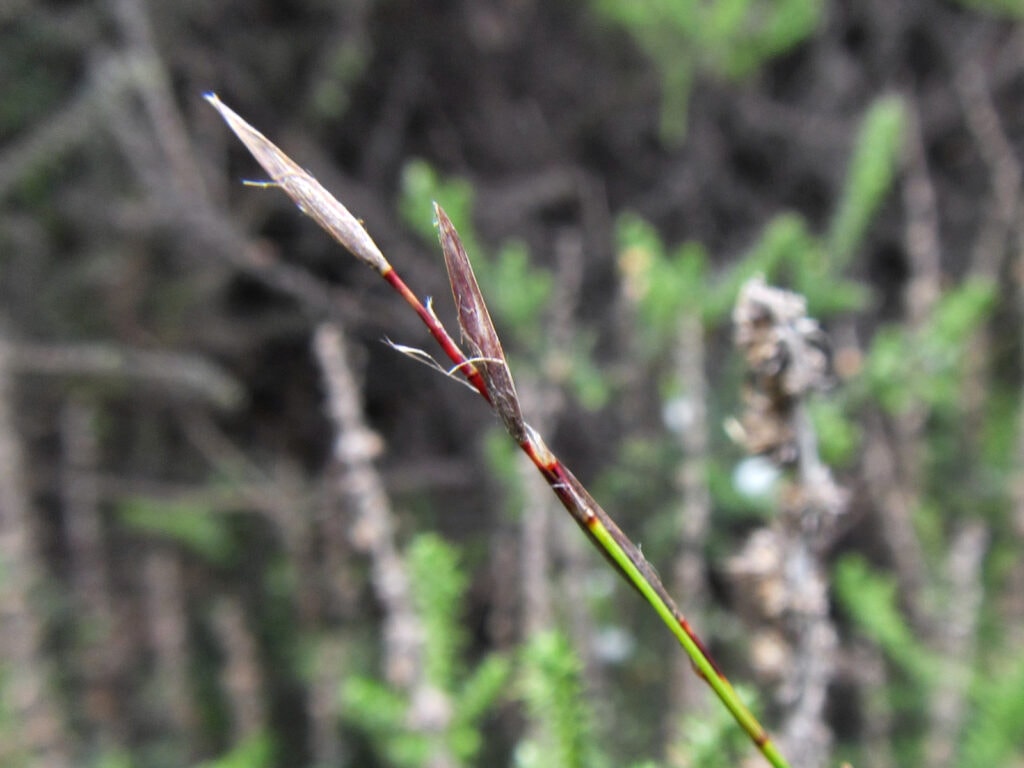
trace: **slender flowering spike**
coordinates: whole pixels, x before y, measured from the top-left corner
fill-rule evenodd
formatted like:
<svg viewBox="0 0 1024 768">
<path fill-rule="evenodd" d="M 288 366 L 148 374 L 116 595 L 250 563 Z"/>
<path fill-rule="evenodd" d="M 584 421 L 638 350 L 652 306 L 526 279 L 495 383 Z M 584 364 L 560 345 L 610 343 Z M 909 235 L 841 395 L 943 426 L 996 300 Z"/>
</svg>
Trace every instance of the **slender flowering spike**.
<svg viewBox="0 0 1024 768">
<path fill-rule="evenodd" d="M 216 94 L 208 93 L 205 98 L 215 107 L 235 133 L 274 180 L 298 205 L 301 210 L 312 218 L 355 256 L 375 269 L 417 314 L 444 351 L 473 387 L 490 403 L 486 384 L 477 368 L 466 358 L 429 307 L 423 304 L 388 262 L 362 226 L 341 203 L 322 187 L 316 179 L 296 164 L 275 145 L 219 100 Z"/>
<path fill-rule="evenodd" d="M 434 207 L 443 252 L 464 341 L 469 349 L 474 363 L 484 380 L 493 406 L 510 434 L 520 444 L 526 439 L 526 428 L 519 400 L 504 352 L 480 290 L 463 244 L 450 219 L 441 207 L 435 202 Z"/>
<path fill-rule="evenodd" d="M 303 213 L 309 216 L 355 256 L 383 275 L 392 268 L 375 243 L 357 219 L 311 175 L 298 165 L 275 145 L 227 106 L 212 92 L 204 96 L 210 104 L 215 107 L 229 126 L 270 176 L 292 199 Z"/>
<path fill-rule="evenodd" d="M 698 674 L 706 681 L 769 762 L 776 768 L 789 767 L 753 714 L 747 709 L 662 585 L 657 573 L 639 550 L 544 443 L 539 434 L 524 422 L 514 384 L 500 343 L 463 246 L 449 218 L 439 206 L 434 205 L 440 237 L 464 339 L 472 355 L 467 359 L 428 305 L 424 305 L 381 254 L 359 223 L 310 176 L 210 93 L 207 97 L 273 178 L 297 202 L 302 209 L 358 257 L 378 270 L 384 279 L 413 308 L 460 373 L 498 413 L 511 435 L 539 470 L 564 506 L 597 548 L 609 559 L 623 577 L 646 599 L 688 653 Z"/>
</svg>

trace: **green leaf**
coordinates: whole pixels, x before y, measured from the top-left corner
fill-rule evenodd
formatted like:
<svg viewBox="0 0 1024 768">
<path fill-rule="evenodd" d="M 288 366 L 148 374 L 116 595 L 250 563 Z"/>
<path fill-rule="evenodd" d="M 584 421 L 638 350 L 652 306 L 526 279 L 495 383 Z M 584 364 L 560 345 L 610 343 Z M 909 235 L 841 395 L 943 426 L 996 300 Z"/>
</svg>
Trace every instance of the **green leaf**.
<svg viewBox="0 0 1024 768">
<path fill-rule="evenodd" d="M 1024 18 L 1024 4 L 1019 0 L 955 0 L 961 5 L 976 11 L 993 15 L 1011 18 Z"/>
<path fill-rule="evenodd" d="M 942 665 L 916 639 L 907 624 L 897 604 L 896 583 L 894 578 L 874 572 L 865 560 L 858 556 L 847 556 L 836 565 L 834 582 L 837 596 L 846 611 L 862 631 L 879 645 L 886 655 L 922 683 L 931 680 Z"/>
<path fill-rule="evenodd" d="M 901 326 L 886 327 L 876 333 L 865 360 L 864 381 L 886 409 L 893 413 L 903 413 L 917 404 L 924 404 L 943 412 L 960 408 L 965 371 L 964 363 L 974 336 L 990 313 L 996 298 L 995 286 L 985 280 L 969 280 L 942 297 L 923 327 L 913 332 Z"/>
<path fill-rule="evenodd" d="M 247 739 L 235 747 L 229 752 L 213 760 L 201 763 L 197 768 L 264 768 L 271 765 L 274 751 L 272 740 L 266 734 L 260 734 Z"/>
<path fill-rule="evenodd" d="M 857 424 L 845 416 L 841 404 L 830 398 L 819 398 L 812 401 L 809 409 L 818 438 L 820 456 L 826 464 L 833 467 L 846 465 L 854 460 L 860 447 L 862 434 Z"/>
<path fill-rule="evenodd" d="M 491 654 L 482 661 L 463 684 L 456 701 L 456 717 L 460 722 L 475 722 L 492 707 L 504 690 L 512 670 L 511 663 L 507 657 L 499 654 Z"/>
<path fill-rule="evenodd" d="M 530 717 L 540 734 L 538 743 L 523 743 L 517 748 L 516 765 L 520 768 L 555 766 L 562 768 L 588 768 L 596 758 L 595 744 L 592 737 L 594 716 L 584 697 L 581 675 L 583 666 L 573 648 L 563 636 L 556 632 L 542 632 L 530 637 L 521 652 L 522 669 L 519 683 L 520 691 Z"/>
<path fill-rule="evenodd" d="M 846 185 L 826 238 L 828 250 L 837 268 L 847 264 L 860 244 L 870 222 L 888 192 L 895 174 L 906 120 L 904 104 L 898 97 L 886 97 L 875 101 L 862 121 L 847 175 Z"/>
<path fill-rule="evenodd" d="M 685 756 L 683 764 L 703 768 L 731 768 L 742 763 L 742 758 L 747 742 L 742 733 L 735 728 L 734 722 L 725 709 L 717 708 L 704 713 L 687 716 L 684 725 L 680 730 L 682 735 L 681 743 L 671 745 L 672 752 Z M 740 687 L 738 691 L 742 697 L 756 705 L 757 701 L 754 691 L 746 687 Z"/>
<path fill-rule="evenodd" d="M 483 252 L 471 225 L 474 196 L 472 186 L 467 180 L 456 178 L 442 178 L 430 164 L 422 160 L 411 160 L 403 168 L 401 178 L 401 190 L 399 200 L 399 212 L 404 222 L 428 244 L 435 245 L 437 237 L 433 224 L 433 206 L 436 201 L 448 214 L 452 220 L 461 223 L 460 235 L 470 256 L 480 258 Z"/>
<path fill-rule="evenodd" d="M 771 220 L 756 243 L 746 252 L 741 260 L 711 287 L 706 302 L 705 318 L 707 322 L 719 322 L 728 318 L 742 285 L 755 274 L 762 274 L 770 281 L 778 275 L 781 265 L 802 255 L 805 251 L 818 247 L 801 216 L 791 213 L 783 213 Z"/>
<path fill-rule="evenodd" d="M 1022 755 L 1020 736 L 1024 731 L 1024 661 L 1015 653 L 993 666 L 997 671 L 976 682 L 973 693 L 970 718 L 962 738 L 957 763 L 958 768 L 972 768 L 976 766 L 1014 765 L 1014 756 L 1019 760 Z"/>
<path fill-rule="evenodd" d="M 682 311 L 704 313 L 709 294 L 709 258 L 703 246 L 694 242 L 683 243 L 668 253 L 655 228 L 636 215 L 627 213 L 619 217 L 616 228 L 619 253 L 618 262 L 627 295 L 636 303 L 649 354 L 661 354 L 664 346 L 673 340 Z"/>
<path fill-rule="evenodd" d="M 371 736 L 383 736 L 399 729 L 403 726 L 407 705 L 403 698 L 383 684 L 370 678 L 357 676 L 348 679 L 342 684 L 341 698 L 346 717 L 357 724 Z"/>
<path fill-rule="evenodd" d="M 970 340 L 990 311 L 997 296 L 997 287 L 989 280 L 982 278 L 970 278 L 955 289 L 946 293 L 935 308 L 932 328 L 932 332 L 936 345 L 956 347 Z"/>
<path fill-rule="evenodd" d="M 420 534 L 413 541 L 407 554 L 407 560 L 415 605 L 424 627 L 424 661 L 426 678 L 442 691 L 453 691 L 461 669 L 460 656 L 464 639 L 459 620 L 459 610 L 467 578 L 460 572 L 456 550 L 435 534 Z"/>
<path fill-rule="evenodd" d="M 569 358 L 556 367 L 566 371 L 572 394 L 586 410 L 596 411 L 605 406 L 611 397 L 611 384 L 608 377 L 593 362 L 592 352 L 595 341 L 594 334 L 581 334 L 577 337 L 576 342 L 568 352 Z"/>
<path fill-rule="evenodd" d="M 690 93 L 699 74 L 736 79 L 750 75 L 769 59 L 785 52 L 808 37 L 819 24 L 824 5 L 823 0 L 660 0 L 592 0 L 592 6 L 599 17 L 629 33 L 660 73 L 662 93 L 661 138 L 668 145 L 678 144 L 685 140 Z"/>
<path fill-rule="evenodd" d="M 550 272 L 532 265 L 527 247 L 518 241 L 504 244 L 493 264 L 481 271 L 482 288 L 497 317 L 517 336 L 521 337 L 525 335 L 540 339 L 543 312 L 551 297 L 554 285 Z"/>
<path fill-rule="evenodd" d="M 224 564 L 234 553 L 234 542 L 223 517 L 204 506 L 179 502 L 160 501 L 149 498 L 128 500 L 119 506 L 119 517 L 124 524 L 142 533 L 172 541 L 216 564 Z"/>
<path fill-rule="evenodd" d="M 126 750 L 119 748 L 107 749 L 90 763 L 91 768 L 132 768 L 133 763 L 130 755 Z"/>
</svg>

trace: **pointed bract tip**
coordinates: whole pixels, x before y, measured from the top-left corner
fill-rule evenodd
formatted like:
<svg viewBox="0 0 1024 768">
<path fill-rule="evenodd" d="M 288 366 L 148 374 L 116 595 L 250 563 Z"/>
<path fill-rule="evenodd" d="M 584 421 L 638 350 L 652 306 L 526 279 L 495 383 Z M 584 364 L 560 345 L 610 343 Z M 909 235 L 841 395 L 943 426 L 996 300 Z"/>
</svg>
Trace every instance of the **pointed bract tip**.
<svg viewBox="0 0 1024 768">
<path fill-rule="evenodd" d="M 433 201 L 434 215 L 434 223 L 436 227 L 451 230 L 455 229 L 454 228 L 453 224 L 441 205 L 437 201 Z"/>
</svg>

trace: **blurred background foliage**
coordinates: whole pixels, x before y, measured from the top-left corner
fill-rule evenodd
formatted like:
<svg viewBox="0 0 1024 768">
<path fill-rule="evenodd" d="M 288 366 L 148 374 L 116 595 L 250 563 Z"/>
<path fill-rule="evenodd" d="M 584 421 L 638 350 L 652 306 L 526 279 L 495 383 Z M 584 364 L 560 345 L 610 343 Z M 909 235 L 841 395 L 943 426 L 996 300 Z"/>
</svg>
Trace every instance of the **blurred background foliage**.
<svg viewBox="0 0 1024 768">
<path fill-rule="evenodd" d="M 742 735 L 705 693 L 681 695 L 692 675 L 668 636 L 580 537 L 470 393 L 380 341 L 433 350 L 413 315 L 276 192 L 242 186 L 260 172 L 201 97 L 212 89 L 312 172 L 360 218 L 402 275 L 452 329 L 455 318 L 430 215 L 439 200 L 461 232 L 515 372 L 529 418 L 656 565 L 725 669 L 772 730 L 782 729 L 798 706 L 781 681 L 805 664 L 763 611 L 772 585 L 737 581 L 734 562 L 786 501 L 776 467 L 733 442 L 744 379 L 729 320 L 741 284 L 756 274 L 802 294 L 831 337 L 834 386 L 810 407 L 821 455 L 850 494 L 839 531 L 823 557 L 839 646 L 821 715 L 832 746 L 807 765 L 966 766 L 1020 764 L 1024 726 L 1024 343 L 1023 334 L 1024 7 L 1016 0 L 553 0 L 324 0 L 188 2 L 11 0 L 0 7 L 0 765 L 29 767 L 494 766 L 729 766 L 753 758 Z M 328 325 L 348 343 L 338 355 L 312 341 Z"/>
</svg>

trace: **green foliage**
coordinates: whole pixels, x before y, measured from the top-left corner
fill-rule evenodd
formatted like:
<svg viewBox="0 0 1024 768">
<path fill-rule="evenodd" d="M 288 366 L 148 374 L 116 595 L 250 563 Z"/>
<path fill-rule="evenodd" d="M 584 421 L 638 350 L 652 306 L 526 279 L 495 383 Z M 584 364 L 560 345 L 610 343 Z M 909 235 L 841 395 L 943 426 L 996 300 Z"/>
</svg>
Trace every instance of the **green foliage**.
<svg viewBox="0 0 1024 768">
<path fill-rule="evenodd" d="M 721 284 L 716 299 L 720 306 L 718 312 L 725 314 L 732 308 L 741 285 L 755 274 L 763 274 L 769 281 L 776 280 L 790 285 L 791 289 L 803 295 L 807 301 L 809 314 L 815 318 L 859 309 L 866 304 L 866 291 L 860 284 L 844 279 L 834 264 L 828 258 L 825 246 L 820 238 L 809 231 L 806 221 L 799 215 L 792 213 L 783 213 L 772 219 L 767 225 L 761 237 L 745 255 L 738 265 L 721 278 Z"/>
<path fill-rule="evenodd" d="M 980 766 L 1010 765 L 1014 755 L 1021 756 L 1020 736 L 1024 731 L 1024 662 L 1015 651 L 1011 657 L 1004 658 L 994 667 L 997 671 L 978 681 L 975 686 L 970 717 L 963 737 L 957 763 L 958 768 L 970 768 Z"/>
<path fill-rule="evenodd" d="M 133 763 L 130 755 L 127 751 L 120 749 L 115 749 L 104 752 L 91 763 L 91 768 L 132 768 Z"/>
<path fill-rule="evenodd" d="M 889 658 L 919 682 L 929 682 L 941 665 L 913 635 L 897 604 L 896 584 L 894 578 L 874 572 L 867 562 L 858 556 L 848 556 L 839 561 L 834 572 L 834 586 L 839 602 L 861 631 L 879 645 Z"/>
<path fill-rule="evenodd" d="M 569 350 L 551 350 L 545 361 L 545 372 L 549 374 L 552 381 L 565 381 L 577 402 L 587 410 L 596 411 L 603 407 L 610 399 L 611 387 L 607 377 L 594 362 L 592 351 L 596 340 L 594 335 L 583 332 L 579 332 Z"/>
<path fill-rule="evenodd" d="M 4 765 L 9 765 L 13 768 L 29 768 L 32 764 L 32 756 L 23 748 L 24 740 L 17 735 L 22 731 L 23 725 L 18 710 L 10 677 L 9 664 L 2 664 L 0 668 L 0 746 L 0 752 L 5 760 Z M 4 575 L 0 569 L 0 579 L 4 579 Z M 4 565 L 0 558 L 0 566 Z"/>
<path fill-rule="evenodd" d="M 524 506 L 526 496 L 515 464 L 522 459 L 518 446 L 508 439 L 508 435 L 503 427 L 496 425 L 485 435 L 484 452 L 491 475 L 496 478 L 501 485 L 506 511 L 513 516 L 518 515 Z"/>
<path fill-rule="evenodd" d="M 464 643 L 464 635 L 459 626 L 460 605 L 466 585 L 466 577 L 459 567 L 455 550 L 437 535 L 421 534 L 414 539 L 407 553 L 406 562 L 412 584 L 415 609 L 424 629 L 424 665 L 428 681 L 442 690 L 450 689 L 460 672 L 460 658 Z"/>
<path fill-rule="evenodd" d="M 862 122 L 849 168 L 846 184 L 840 203 L 835 213 L 826 239 L 828 250 L 837 267 L 847 264 L 863 238 L 868 225 L 886 196 L 894 176 L 906 121 L 905 110 L 901 100 L 895 97 L 878 99 L 871 107 Z"/>
<path fill-rule="evenodd" d="M 774 516 L 778 507 L 778 495 L 775 489 L 768 489 L 765 493 L 754 495 L 741 492 L 735 478 L 736 468 L 728 468 L 721 462 L 712 462 L 708 472 L 708 487 L 714 503 L 714 515 L 724 521 L 759 521 L 766 522 Z"/>
<path fill-rule="evenodd" d="M 972 279 L 951 290 L 939 301 L 928 324 L 914 330 L 901 326 L 891 326 L 876 333 L 865 361 L 863 378 L 869 390 L 885 409 L 893 413 L 902 413 L 916 405 L 923 404 L 937 410 L 958 408 L 961 399 L 962 381 L 965 372 L 964 363 L 971 341 L 991 311 L 996 296 L 995 287 L 988 281 Z"/>
<path fill-rule="evenodd" d="M 614 464 L 604 471 L 595 488 L 599 498 L 616 498 L 620 507 L 653 510 L 658 502 L 671 487 L 667 480 L 677 460 L 677 455 L 667 439 L 655 439 L 646 436 L 626 438 L 619 447 Z"/>
<path fill-rule="evenodd" d="M 593 0 L 593 6 L 600 17 L 628 32 L 656 66 L 662 79 L 662 139 L 669 143 L 677 143 L 685 139 L 690 91 L 697 77 L 704 73 L 736 80 L 748 76 L 769 60 L 793 48 L 813 33 L 822 15 L 823 0 L 636 0 L 627 3 L 614 0 Z"/>
<path fill-rule="evenodd" d="M 488 277 L 497 313 L 511 328 L 534 328 L 538 319 L 538 313 L 542 311 L 552 294 L 553 282 L 550 273 L 532 266 L 525 244 L 514 242 L 503 245 Z"/>
<path fill-rule="evenodd" d="M 432 244 L 436 242 L 437 236 L 434 226 L 431 222 L 433 202 L 437 201 L 459 228 L 459 234 L 471 260 L 479 258 L 484 251 L 476 237 L 475 229 L 471 226 L 474 197 L 472 186 L 467 180 L 456 178 L 442 178 L 430 164 L 421 160 L 411 160 L 403 167 L 401 181 L 401 193 L 398 204 L 401 219 L 426 242 Z"/>
<path fill-rule="evenodd" d="M 861 444 L 861 431 L 858 425 L 844 413 L 845 404 L 832 398 L 824 397 L 811 401 L 809 409 L 818 439 L 819 455 L 824 463 L 834 468 L 848 465 L 855 459 Z"/>
<path fill-rule="evenodd" d="M 315 70 L 317 77 L 311 88 L 311 105 L 316 116 L 323 121 L 333 121 L 341 117 L 351 102 L 355 86 L 367 70 L 371 52 L 367 50 L 368 46 L 350 40 L 343 44 L 334 46 L 324 64 Z"/>
<path fill-rule="evenodd" d="M 274 751 L 272 740 L 266 734 L 259 734 L 245 740 L 227 753 L 213 760 L 202 763 L 195 768 L 268 768 L 272 763 Z"/>
<path fill-rule="evenodd" d="M 989 470 L 1000 479 L 1015 469 L 1016 459 L 1016 445 L 1018 440 L 1020 403 L 1017 393 L 996 389 L 994 382 L 988 394 L 981 444 L 981 465 Z"/>
<path fill-rule="evenodd" d="M 687 717 L 685 724 L 680 730 L 683 736 L 679 744 L 670 745 L 671 751 L 680 756 L 672 764 L 692 766 L 696 768 L 731 768 L 742 763 L 748 744 L 744 734 L 736 729 L 735 722 L 724 708 L 714 708 L 705 713 Z M 752 707 L 757 708 L 757 699 L 756 692 L 745 686 L 738 686 L 737 690 L 743 700 L 751 703 Z"/>
<path fill-rule="evenodd" d="M 204 506 L 180 502 L 140 498 L 127 501 L 119 506 L 119 516 L 122 522 L 130 528 L 153 537 L 173 542 L 215 564 L 223 564 L 234 555 L 234 542 L 223 517 Z"/>
<path fill-rule="evenodd" d="M 599 758 L 594 739 L 594 715 L 586 700 L 581 676 L 582 666 L 573 648 L 561 634 L 553 631 L 534 634 L 521 650 L 521 673 L 519 679 L 519 690 L 531 721 L 536 727 L 536 741 L 523 742 L 516 747 L 515 768 L 547 768 L 552 765 L 561 768 L 594 768 Z"/>
<path fill-rule="evenodd" d="M 859 309 L 867 303 L 867 293 L 860 284 L 843 278 L 837 269 L 842 265 L 828 258 L 828 252 L 822 240 L 809 231 L 803 218 L 793 213 L 783 213 L 770 220 L 760 237 L 734 267 L 717 276 L 710 275 L 708 254 L 701 244 L 689 242 L 668 251 L 652 226 L 633 214 L 622 214 L 617 222 L 617 237 L 620 254 L 620 266 L 629 290 L 639 305 L 645 341 L 650 350 L 656 350 L 674 336 L 680 312 L 697 312 L 706 324 L 714 325 L 727 320 L 741 286 L 755 274 L 763 274 L 769 280 L 783 280 L 807 299 L 810 315 L 818 317 Z M 867 209 L 857 208 L 860 215 Z"/>
<path fill-rule="evenodd" d="M 965 7 L 983 13 L 990 14 L 994 16 L 1002 16 L 1010 18 L 1024 18 L 1024 4 L 1019 0 L 956 0 L 956 2 Z"/>
<path fill-rule="evenodd" d="M 406 724 L 406 714 L 409 704 L 401 694 L 370 678 L 355 676 L 345 682 L 342 691 L 345 717 L 368 736 L 377 750 L 389 763 L 397 768 L 413 768 L 425 764 L 431 745 L 423 734 L 409 729 Z"/>
<path fill-rule="evenodd" d="M 469 758 L 479 749 L 479 732 L 475 725 L 496 703 L 504 690 L 511 673 L 511 666 L 508 659 L 501 655 L 493 654 L 484 659 L 463 682 L 455 711 L 455 728 L 453 733 L 454 753 Z"/>
<path fill-rule="evenodd" d="M 788 211 L 775 217 L 736 265 L 715 275 L 709 267 L 712 260 L 701 245 L 688 242 L 674 248 L 666 247 L 653 227 L 633 214 L 622 215 L 617 222 L 618 258 L 628 297 L 634 301 L 645 354 L 649 359 L 667 359 L 673 344 L 678 344 L 681 317 L 697 317 L 709 331 L 726 324 L 741 286 L 756 273 L 786 286 L 806 297 L 809 316 L 819 318 L 860 309 L 867 304 L 868 294 L 861 284 L 842 276 L 890 189 L 896 168 L 904 117 L 901 101 L 886 98 L 873 104 L 863 119 L 841 199 L 826 235 L 812 232 L 804 218 Z M 852 561 L 840 569 L 850 613 L 863 631 L 877 641 L 917 684 L 905 687 L 909 696 L 919 696 L 936 666 L 904 623 L 895 603 L 895 584 L 870 572 L 860 561 Z M 811 411 L 823 460 L 835 467 L 852 461 L 860 445 L 860 433 L 849 411 L 861 402 L 833 396 L 812 400 Z M 774 491 L 755 498 L 739 493 L 734 473 L 726 469 L 720 455 L 713 450 L 705 468 L 716 516 L 746 519 L 774 514 L 778 501 Z M 973 290 L 947 310 L 930 331 L 946 344 L 951 337 L 962 337 L 984 313 L 985 295 Z M 734 764 L 721 748 L 722 723 L 694 723 L 690 735 L 695 741 L 685 746 L 687 759 L 698 765 Z M 895 388 L 914 378 L 914 359 L 905 345 L 893 358 L 906 369 L 886 380 Z M 916 354 L 930 353 L 934 345 L 927 345 Z M 678 381 L 664 391 L 679 391 Z M 920 386 L 937 386 L 933 380 Z"/>
<path fill-rule="evenodd" d="M 666 249 L 655 229 L 647 222 L 635 215 L 626 213 L 620 216 L 617 222 L 617 235 L 620 269 L 631 297 L 638 305 L 645 346 L 649 354 L 655 354 L 675 336 L 680 315 L 684 310 L 703 314 L 708 299 L 708 257 L 703 247 L 695 243 L 685 243 L 670 251 Z"/>
<path fill-rule="evenodd" d="M 12 138 L 33 124 L 39 125 L 44 116 L 56 110 L 64 97 L 68 86 L 68 73 L 52 67 L 38 65 L 44 56 L 53 56 L 68 43 L 56 32 L 15 14 L 4 19 L 12 27 L 11 32 L 4 37 L 4 55 L 0 61 L 0 79 L 4 84 L 4 97 L 0 102 L 0 134 Z M 54 161 L 53 153 L 40 153 L 40 160 Z"/>
<path fill-rule="evenodd" d="M 425 161 L 410 161 L 403 170 L 399 210 L 404 221 L 428 243 L 436 245 L 436 231 L 428 223 L 433 201 L 437 201 L 456 224 L 493 319 L 514 366 L 518 371 L 531 364 L 545 367 L 545 378 L 567 383 L 575 397 L 587 408 L 597 409 L 608 400 L 609 386 L 588 355 L 593 340 L 583 337 L 567 349 L 551 350 L 545 324 L 554 293 L 554 278 L 549 270 L 535 266 L 525 245 L 514 241 L 504 243 L 494 255 L 487 250 L 472 225 L 473 191 L 469 182 L 456 178 L 444 178 Z"/>
<path fill-rule="evenodd" d="M 466 578 L 459 565 L 455 549 L 433 534 L 421 534 L 410 544 L 407 559 L 415 606 L 424 631 L 423 660 L 426 682 L 446 698 L 451 708 L 451 715 L 442 733 L 436 735 L 409 723 L 410 703 L 406 694 L 368 677 L 355 676 L 343 683 L 342 696 L 347 719 L 367 734 L 377 750 L 396 768 L 416 768 L 425 764 L 440 740 L 460 765 L 472 759 L 483 745 L 478 722 L 499 699 L 511 671 L 509 660 L 495 653 L 489 656 L 467 674 L 463 658 L 465 635 L 459 624 L 459 612 L 466 585 Z"/>
<path fill-rule="evenodd" d="M 766 226 L 761 236 L 743 256 L 738 265 L 722 278 L 722 296 L 717 299 L 720 305 L 719 316 L 726 317 L 734 303 L 741 286 L 755 274 L 763 274 L 769 280 L 780 272 L 783 264 L 806 251 L 818 251 L 817 241 L 808 230 L 805 220 L 797 214 L 788 212 L 777 215 Z M 800 257 L 797 264 L 810 264 L 812 259 Z"/>
<path fill-rule="evenodd" d="M 617 223 L 619 263 L 628 294 L 638 307 L 639 328 L 646 357 L 663 360 L 671 345 L 677 343 L 680 318 L 684 313 L 695 313 L 709 330 L 726 322 L 741 286 L 755 274 L 764 274 L 768 280 L 787 283 L 807 299 L 809 314 L 815 318 L 862 308 L 867 302 L 867 293 L 859 283 L 841 277 L 842 261 L 831 258 L 824 241 L 809 230 L 803 217 L 785 212 L 770 220 L 761 236 L 736 265 L 719 275 L 712 275 L 705 248 L 690 242 L 668 250 L 652 226 L 634 214 L 622 214 Z M 889 182 L 879 183 L 880 177 L 891 178 L 896 153 L 883 150 L 877 157 L 862 149 L 849 174 L 860 177 L 846 186 L 851 201 L 837 216 L 845 247 L 854 248 Z M 832 465 L 849 461 L 860 442 L 857 428 L 844 411 L 849 402 L 816 402 L 811 411 L 817 425 L 822 457 Z M 730 473 L 712 462 L 707 471 L 717 512 L 745 516 L 770 512 L 771 500 L 765 499 L 766 508 L 735 491 Z M 880 142 L 887 146 L 892 134 L 892 116 L 899 110 L 897 101 L 874 107 L 865 120 L 860 147 Z M 678 391 L 678 381 L 662 389 Z"/>
<path fill-rule="evenodd" d="M 889 98 L 874 103 L 863 120 L 843 195 L 826 239 L 811 233 L 803 217 L 789 212 L 778 215 L 767 224 L 761 236 L 734 267 L 717 276 L 710 275 L 709 256 L 701 244 L 689 242 L 668 250 L 653 227 L 634 214 L 621 214 L 616 225 L 621 269 L 629 292 L 638 304 L 648 351 L 659 355 L 664 344 L 674 337 L 680 312 L 697 312 L 709 326 L 727 320 L 741 285 L 758 272 L 770 280 L 783 280 L 806 298 L 811 316 L 823 316 L 860 309 L 867 303 L 867 291 L 858 283 L 844 279 L 840 273 L 861 240 L 891 184 L 895 172 L 904 110 L 899 100 Z"/>
</svg>

